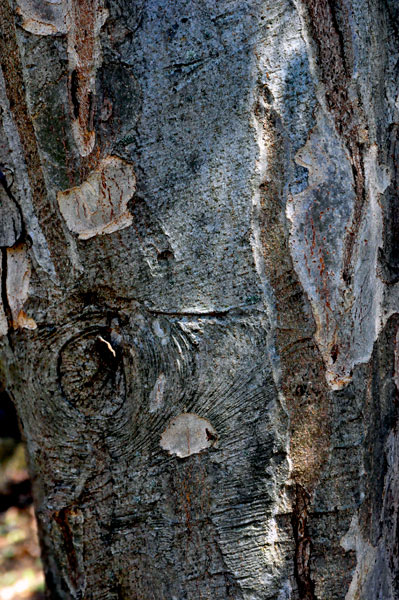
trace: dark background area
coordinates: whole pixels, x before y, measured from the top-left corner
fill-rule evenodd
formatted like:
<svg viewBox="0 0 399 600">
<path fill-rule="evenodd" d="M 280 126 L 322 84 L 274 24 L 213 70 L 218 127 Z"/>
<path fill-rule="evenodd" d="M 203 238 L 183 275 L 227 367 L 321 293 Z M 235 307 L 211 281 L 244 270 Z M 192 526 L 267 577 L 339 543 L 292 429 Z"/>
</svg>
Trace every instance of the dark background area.
<svg viewBox="0 0 399 600">
<path fill-rule="evenodd" d="M 0 600 L 40 600 L 44 599 L 43 588 L 43 579 L 39 545 L 37 539 L 36 524 L 32 503 L 31 486 L 26 466 L 25 450 L 13 402 L 5 390 L 0 392 Z"/>
</svg>

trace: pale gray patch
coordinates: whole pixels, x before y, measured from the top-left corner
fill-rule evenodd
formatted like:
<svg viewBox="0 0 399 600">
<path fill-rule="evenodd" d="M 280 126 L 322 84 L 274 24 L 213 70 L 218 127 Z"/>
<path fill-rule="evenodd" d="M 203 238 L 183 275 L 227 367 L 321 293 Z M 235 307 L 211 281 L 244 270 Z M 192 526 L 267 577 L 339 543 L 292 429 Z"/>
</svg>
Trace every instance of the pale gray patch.
<svg viewBox="0 0 399 600">
<path fill-rule="evenodd" d="M 155 412 L 160 409 L 162 405 L 166 379 L 165 375 L 162 372 L 158 377 L 150 395 L 150 411 L 151 413 Z"/>
<path fill-rule="evenodd" d="M 163 329 L 161 323 L 159 319 L 157 319 L 153 322 L 152 326 L 154 333 L 162 340 L 161 342 L 163 346 L 167 344 L 169 339 L 168 331 Z M 163 324 L 167 323 L 164 320 Z"/>
<path fill-rule="evenodd" d="M 283 586 L 280 591 L 278 598 L 278 600 L 290 600 L 292 597 L 292 588 L 290 583 L 288 579 L 286 582 L 284 582 Z"/>
<path fill-rule="evenodd" d="M 315 337 L 326 367 L 326 379 L 332 389 L 338 390 L 349 384 L 354 365 L 368 361 L 375 341 L 381 328 L 381 304 L 383 295 L 382 284 L 377 275 L 378 248 L 382 243 L 382 215 L 378 199 L 389 183 L 389 175 L 378 165 L 376 145 L 371 147 L 365 159 L 365 170 L 367 189 L 367 201 L 355 245 L 353 282 L 348 286 L 343 279 L 345 238 L 351 221 L 355 198 L 350 157 L 336 133 L 330 116 L 325 111 L 318 111 L 317 122 L 306 144 L 296 155 L 296 163 L 308 169 L 308 188 L 293 196 L 287 207 L 287 216 L 291 223 L 290 246 L 295 269 L 310 300 L 316 325 Z"/>
<path fill-rule="evenodd" d="M 357 563 L 355 571 L 348 591 L 344 600 L 356 600 L 362 592 L 363 587 L 376 561 L 377 551 L 363 536 L 360 529 L 358 515 L 354 514 L 349 530 L 341 540 L 341 545 L 345 551 L 353 550 L 356 551 Z"/>
<path fill-rule="evenodd" d="M 65 15 L 67 4 L 64 0 L 17 0 L 17 5 L 16 10 L 17 14 L 21 16 L 21 24 L 22 28 L 31 33 L 37 35 L 48 35 L 65 34 L 67 30 Z"/>
</svg>

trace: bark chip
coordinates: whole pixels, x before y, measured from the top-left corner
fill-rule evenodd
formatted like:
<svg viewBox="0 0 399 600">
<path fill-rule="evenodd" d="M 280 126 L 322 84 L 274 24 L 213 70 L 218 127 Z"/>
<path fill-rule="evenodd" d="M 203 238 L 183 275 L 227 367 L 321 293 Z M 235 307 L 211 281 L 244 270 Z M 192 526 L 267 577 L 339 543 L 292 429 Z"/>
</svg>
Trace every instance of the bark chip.
<svg viewBox="0 0 399 600">
<path fill-rule="evenodd" d="M 135 192 L 136 180 L 132 165 L 116 156 L 108 156 L 100 162 L 97 168 L 91 172 L 87 179 L 80 185 L 57 193 L 57 197 L 60 210 L 70 230 L 78 235 L 80 239 L 88 239 L 97 235 L 108 234 L 127 227 L 132 223 L 132 216 L 127 208 L 128 202 Z"/>
<path fill-rule="evenodd" d="M 161 447 L 172 455 L 176 455 L 180 458 L 184 458 L 213 446 L 217 438 L 217 433 L 209 421 L 192 413 L 182 413 L 172 420 L 162 435 L 160 443 Z"/>
</svg>

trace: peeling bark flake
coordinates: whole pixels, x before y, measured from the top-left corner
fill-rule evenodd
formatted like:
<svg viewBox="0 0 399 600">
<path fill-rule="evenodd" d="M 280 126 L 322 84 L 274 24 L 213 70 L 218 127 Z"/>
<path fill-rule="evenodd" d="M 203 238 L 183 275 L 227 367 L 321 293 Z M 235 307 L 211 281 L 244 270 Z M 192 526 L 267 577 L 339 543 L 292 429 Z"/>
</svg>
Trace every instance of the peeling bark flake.
<svg viewBox="0 0 399 600">
<path fill-rule="evenodd" d="M 7 276 L 6 280 L 7 296 L 12 318 L 12 325 L 14 329 L 22 328 L 29 329 L 36 329 L 37 326 L 33 318 L 29 317 L 22 308 L 28 298 L 31 272 L 31 267 L 29 258 L 25 245 L 21 245 L 7 249 Z"/>
<path fill-rule="evenodd" d="M 64 191 L 58 192 L 57 199 L 61 213 L 71 231 L 78 234 L 80 239 L 86 240 L 97 235 L 106 234 L 128 227 L 132 222 L 132 216 L 127 208 L 127 203 L 134 193 L 136 185 L 136 180 L 132 166 L 117 157 L 109 156 L 100 162 L 99 166 L 94 170 L 82 184 Z"/>
<path fill-rule="evenodd" d="M 172 420 L 162 435 L 160 443 L 161 447 L 172 455 L 175 455 L 180 458 L 185 458 L 213 446 L 217 438 L 217 433 L 209 421 L 192 413 L 182 413 Z"/>
</svg>

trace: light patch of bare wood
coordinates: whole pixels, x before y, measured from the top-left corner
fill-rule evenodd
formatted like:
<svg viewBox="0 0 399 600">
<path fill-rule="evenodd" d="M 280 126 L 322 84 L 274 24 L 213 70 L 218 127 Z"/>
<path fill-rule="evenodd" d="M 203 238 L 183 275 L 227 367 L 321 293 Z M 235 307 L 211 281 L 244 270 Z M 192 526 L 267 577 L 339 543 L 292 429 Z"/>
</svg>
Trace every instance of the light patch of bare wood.
<svg viewBox="0 0 399 600">
<path fill-rule="evenodd" d="M 23 309 L 24 305 L 28 298 L 31 273 L 31 266 L 26 247 L 23 243 L 12 248 L 7 248 L 7 276 L 6 283 L 8 303 L 11 311 L 14 329 L 24 328 L 31 329 L 36 329 L 37 325 L 33 319 L 27 315 Z"/>
<path fill-rule="evenodd" d="M 182 413 L 172 420 L 162 435 L 160 443 L 161 447 L 172 455 L 175 455 L 180 458 L 184 458 L 202 451 L 212 446 L 217 438 L 216 432 L 209 421 L 192 413 Z"/>
<path fill-rule="evenodd" d="M 97 235 L 108 234 L 129 226 L 132 222 L 132 216 L 127 208 L 127 203 L 134 193 L 136 185 L 136 180 L 132 165 L 117 157 L 109 156 L 100 162 L 98 166 L 81 185 L 57 193 L 57 197 L 60 210 L 70 230 L 78 235 L 80 239 L 88 239 Z"/>
</svg>

